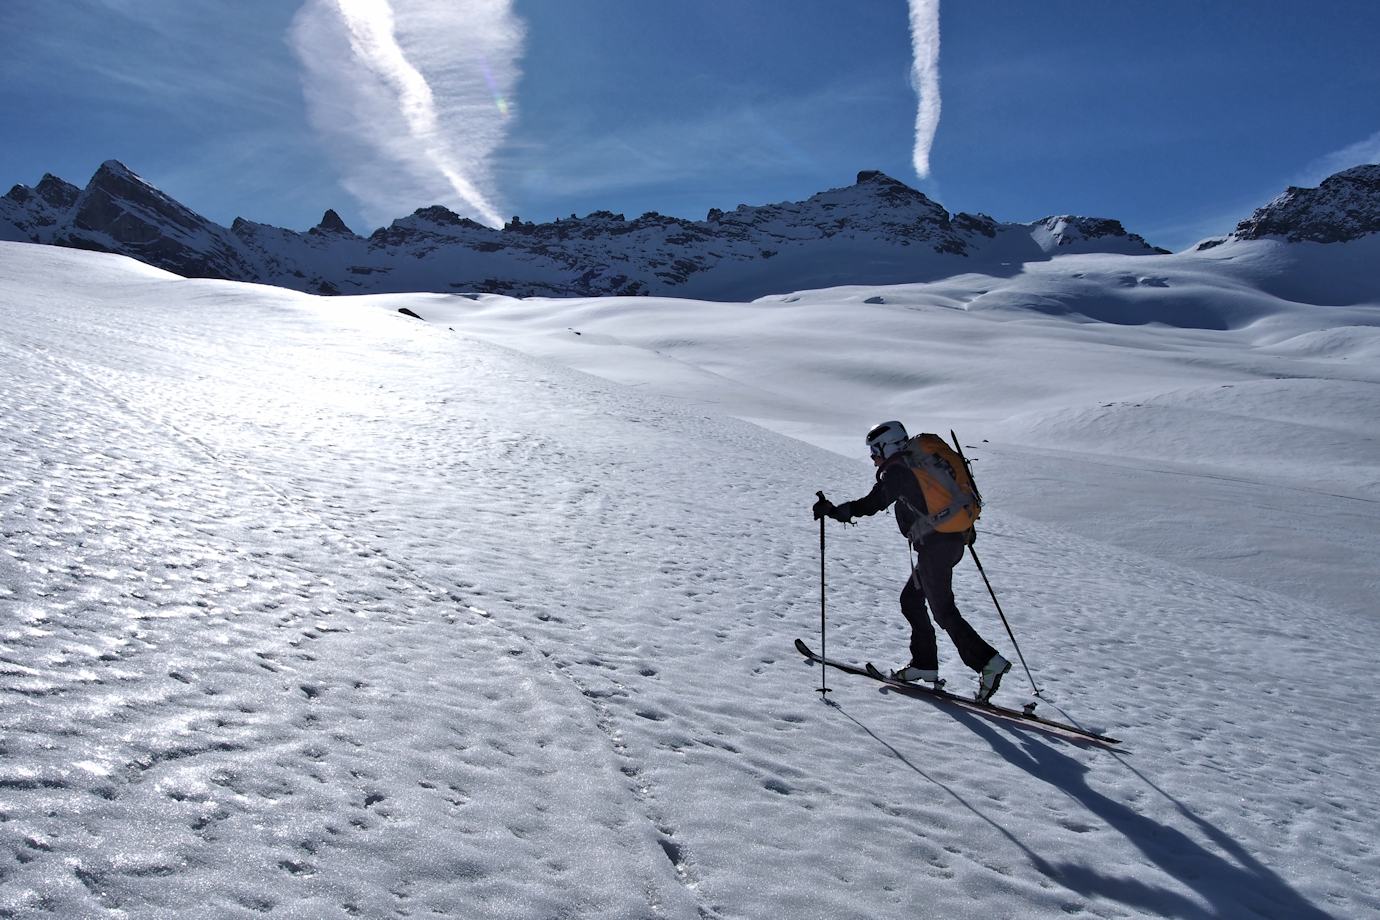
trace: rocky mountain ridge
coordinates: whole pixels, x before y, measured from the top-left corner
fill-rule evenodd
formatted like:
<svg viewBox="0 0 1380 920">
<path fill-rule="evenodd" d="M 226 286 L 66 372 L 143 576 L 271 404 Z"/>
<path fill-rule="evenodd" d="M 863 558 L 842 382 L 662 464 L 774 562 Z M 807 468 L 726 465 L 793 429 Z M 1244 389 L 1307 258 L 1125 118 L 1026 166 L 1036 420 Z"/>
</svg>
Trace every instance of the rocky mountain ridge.
<svg viewBox="0 0 1380 920">
<path fill-rule="evenodd" d="M 0 199 L 0 238 L 121 253 L 186 276 L 266 283 L 315 293 L 344 294 L 414 291 L 480 291 L 522 296 L 668 295 L 742 301 L 778 291 L 839 285 L 916 282 L 972 271 L 1009 275 L 1023 264 L 1069 253 L 1163 254 L 1111 219 L 1058 215 L 1028 224 L 1004 223 L 984 214 L 951 213 L 920 192 L 878 171 L 860 172 L 854 185 L 824 191 L 802 201 L 712 210 L 697 222 L 650 212 L 631 220 L 606 210 L 540 224 L 513 220 L 500 230 L 482 225 L 438 205 L 420 209 L 363 238 L 330 209 L 318 225 L 302 233 L 238 218 L 225 229 L 160 191 L 116 160 L 102 164 L 84 190 L 49 174 L 32 188 L 18 184 Z M 1332 177 L 1315 190 L 1292 189 L 1237 228 L 1236 238 L 1257 238 L 1246 233 L 1325 241 L 1380 229 L 1379 167 L 1358 167 Z"/>
<path fill-rule="evenodd" d="M 1249 240 L 1269 238 L 1281 238 L 1291 242 L 1333 243 L 1350 241 L 1380 230 L 1380 165 L 1367 164 L 1341 171 L 1322 181 L 1317 188 L 1290 187 L 1281 195 L 1239 223 L 1235 231 L 1227 237 L 1200 243 L 1198 249 L 1211 248 L 1229 240 Z"/>
</svg>

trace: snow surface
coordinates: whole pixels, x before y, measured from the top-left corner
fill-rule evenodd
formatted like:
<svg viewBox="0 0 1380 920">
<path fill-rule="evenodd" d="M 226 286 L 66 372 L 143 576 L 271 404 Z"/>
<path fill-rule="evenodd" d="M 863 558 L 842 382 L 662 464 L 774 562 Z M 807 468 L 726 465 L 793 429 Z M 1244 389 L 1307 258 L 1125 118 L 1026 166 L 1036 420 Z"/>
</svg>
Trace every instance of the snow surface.
<svg viewBox="0 0 1380 920">
<path fill-rule="evenodd" d="M 1376 915 L 1377 610 L 1380 546 L 1380 304 L 1364 239 L 1348 251 L 1258 241 L 1176 256 L 1063 256 L 1003 277 L 967 275 L 928 284 L 810 291 L 735 305 L 645 298 L 564 301 L 432 295 L 321 298 L 260 286 L 182 279 L 117 256 L 0 243 L 0 917 L 93 917 L 1358 917 Z M 865 680 L 831 673 L 831 706 L 790 644 L 819 636 L 819 531 L 808 510 L 818 488 L 841 501 L 871 486 L 859 439 L 870 423 L 890 417 L 964 438 L 989 503 L 977 547 L 1047 701 L 1041 711 L 1124 739 L 1113 752 L 901 697 Z M 892 521 L 827 530 L 829 652 L 849 660 L 899 664 L 907 635 L 894 600 L 909 570 Z M 955 584 L 961 608 L 999 650 L 1013 652 L 975 570 L 965 561 Z M 1019 705 L 1032 689 L 1019 664 L 997 699 Z M 959 690 L 971 681 L 941 635 L 941 668 Z"/>
</svg>

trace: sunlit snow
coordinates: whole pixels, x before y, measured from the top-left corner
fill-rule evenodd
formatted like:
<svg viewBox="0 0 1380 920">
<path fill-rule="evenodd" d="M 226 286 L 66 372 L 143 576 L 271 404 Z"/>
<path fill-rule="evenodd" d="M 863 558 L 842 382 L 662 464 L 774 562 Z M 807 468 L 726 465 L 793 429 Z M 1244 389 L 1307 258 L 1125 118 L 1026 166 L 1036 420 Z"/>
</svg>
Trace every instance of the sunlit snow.
<svg viewBox="0 0 1380 920">
<path fill-rule="evenodd" d="M 1375 842 L 1380 564 L 1380 299 L 1373 238 L 1343 245 L 1232 243 L 1198 255 L 1058 257 L 1006 277 L 967 275 L 927 284 L 805 291 L 736 304 L 648 298 L 559 300 L 425 294 L 326 299 L 262 286 L 182 279 L 120 257 L 0 242 L 0 916 L 31 917 L 1155 917 L 1361 917 L 1380 911 Z M 819 638 L 819 531 L 808 510 L 818 489 L 841 501 L 872 485 L 860 439 L 870 423 L 889 417 L 963 439 L 989 503 L 977 548 L 1047 701 L 1039 711 L 1122 738 L 1113 752 L 885 692 L 869 680 L 832 674 L 829 706 L 791 641 Z M 829 652 L 850 661 L 901 664 L 907 635 L 895 600 L 909 569 L 892 521 L 827 528 Z M 977 573 L 964 561 L 956 579 L 959 606 L 999 650 L 1013 652 Z M 941 634 L 941 667 L 955 689 L 972 683 Z M 1032 688 L 1018 666 L 997 700 L 1024 704 Z"/>
</svg>

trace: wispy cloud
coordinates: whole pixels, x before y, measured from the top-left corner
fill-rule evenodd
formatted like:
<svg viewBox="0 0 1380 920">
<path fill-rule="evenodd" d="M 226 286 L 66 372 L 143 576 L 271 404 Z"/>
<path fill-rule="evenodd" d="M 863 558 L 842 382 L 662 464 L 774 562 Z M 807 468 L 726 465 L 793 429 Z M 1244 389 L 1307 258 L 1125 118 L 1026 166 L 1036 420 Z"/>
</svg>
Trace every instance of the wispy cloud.
<svg viewBox="0 0 1380 920">
<path fill-rule="evenodd" d="M 819 118 L 820 112 L 837 109 L 878 111 L 889 96 L 869 80 L 842 79 L 800 94 L 781 93 L 768 101 L 725 97 L 713 106 L 693 111 L 631 113 L 627 122 L 591 124 L 588 119 L 565 117 L 545 126 L 542 136 L 510 144 L 498 170 L 506 187 L 523 190 L 529 198 L 542 199 L 602 196 L 594 205 L 621 210 L 620 197 L 635 191 L 672 183 L 689 196 L 707 195 L 706 207 L 731 207 L 738 203 L 766 203 L 743 188 L 788 177 L 807 177 L 815 183 L 823 166 L 819 158 L 836 138 Z M 683 217 L 703 217 L 703 211 L 677 212 L 670 202 L 650 206 Z M 824 178 L 839 186 L 851 181 L 854 173 L 850 170 Z M 821 190 L 818 184 L 801 185 L 802 196 Z"/>
<path fill-rule="evenodd" d="M 344 186 L 361 204 L 368 219 L 380 222 L 419 205 L 441 203 L 491 225 L 503 224 L 492 180 L 492 156 L 507 135 L 525 28 L 506 0 L 307 0 L 294 21 L 291 41 L 303 68 L 303 82 L 312 124 L 325 139 L 344 172 Z"/>
<path fill-rule="evenodd" d="M 260 118 L 296 114 L 297 104 L 282 93 L 282 81 L 294 77 L 288 57 L 263 53 L 263 16 L 229 3 L 210 10 L 175 0 L 69 0 L 63 4 L 47 4 L 14 45 L 7 45 L 0 57 L 0 81 L 14 85 L 15 91 L 72 94 L 80 100 L 119 107 L 133 118 L 158 118 L 164 122 L 225 123 L 227 108 Z M 252 56 L 256 66 L 247 72 L 242 62 Z M 0 31 L 11 25 L 0 12 Z"/>
<path fill-rule="evenodd" d="M 939 85 L 939 60 L 940 42 L 939 19 L 939 0 L 909 0 L 910 22 L 913 51 L 912 81 L 919 98 L 916 121 L 913 163 L 917 176 L 927 178 L 930 172 L 929 156 L 940 118 L 941 103 Z"/>
<path fill-rule="evenodd" d="M 1320 157 L 1307 165 L 1297 179 L 1298 185 L 1315 186 L 1324 179 L 1340 171 L 1359 165 L 1380 163 L 1380 130 L 1367 138 Z"/>
</svg>

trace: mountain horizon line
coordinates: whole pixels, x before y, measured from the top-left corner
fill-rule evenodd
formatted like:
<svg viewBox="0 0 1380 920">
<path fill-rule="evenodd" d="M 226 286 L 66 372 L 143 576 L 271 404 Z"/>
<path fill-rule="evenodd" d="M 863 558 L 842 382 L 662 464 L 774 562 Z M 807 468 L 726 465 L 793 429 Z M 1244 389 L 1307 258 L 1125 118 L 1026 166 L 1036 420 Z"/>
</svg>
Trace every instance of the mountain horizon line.
<svg viewBox="0 0 1380 920">
<path fill-rule="evenodd" d="M 523 220 L 516 214 L 500 227 L 488 225 L 453 210 L 445 204 L 434 203 L 416 207 L 410 213 L 375 228 L 366 234 L 356 233 L 341 216 L 337 208 L 329 206 L 324 209 L 322 218 L 312 226 L 300 231 L 275 224 L 266 224 L 238 214 L 230 224 L 242 222 L 305 233 L 314 229 L 338 232 L 347 231 L 354 235 L 368 238 L 379 234 L 406 217 L 429 213 L 446 215 L 456 223 L 497 232 L 523 227 L 551 226 L 565 222 L 601 218 L 623 221 L 658 219 L 702 223 L 733 212 L 725 208 L 711 207 L 701 219 L 667 214 L 656 210 L 645 211 L 636 218 L 628 219 L 625 211 L 616 211 L 610 208 L 598 208 L 582 216 L 574 212 L 565 217 L 557 216 L 547 220 Z M 109 158 L 99 165 L 86 186 L 79 186 L 51 172 L 46 172 L 33 187 L 15 182 L 4 198 L 26 191 L 42 192 L 45 187 L 61 186 L 81 192 L 98 180 L 103 172 L 130 177 L 164 195 L 155 184 L 117 158 Z M 872 180 L 896 185 L 919 197 L 942 207 L 941 203 L 882 170 L 862 169 L 857 172 L 854 186 Z M 1075 214 L 1065 210 L 1030 221 L 1010 221 L 1005 223 L 1033 226 L 1052 219 L 1114 220 L 1103 216 Z M 733 210 L 757 208 L 793 203 L 792 198 L 777 202 L 765 202 L 757 205 L 740 203 Z M 950 215 L 970 214 L 981 217 L 991 217 L 984 212 L 953 211 Z M 182 205 L 199 216 L 195 209 Z"/>
<path fill-rule="evenodd" d="M 317 225 L 300 232 L 238 217 L 226 229 L 166 194 L 117 159 L 103 162 L 83 189 L 47 172 L 34 188 L 18 184 L 0 199 L 0 239 L 118 252 L 183 275 L 255 282 L 326 294 L 475 290 L 517 296 L 667 295 L 707 299 L 752 299 L 767 293 L 844 284 L 920 282 L 971 270 L 1005 275 L 1015 266 L 1068 254 L 1169 255 L 1111 218 L 1058 214 L 1027 223 L 1003 222 L 983 213 L 951 212 L 927 195 L 878 170 L 861 170 L 852 185 L 829 189 L 803 200 L 710 209 L 702 221 L 646 212 L 631 220 L 607 209 L 538 223 L 514 218 L 496 229 L 433 203 L 360 237 L 329 207 Z M 1232 234 L 1199 242 L 1198 251 L 1236 240 L 1278 236 L 1293 241 L 1338 242 L 1380 230 L 1380 165 L 1364 164 L 1327 177 L 1315 190 L 1292 187 L 1240 223 Z"/>
</svg>

